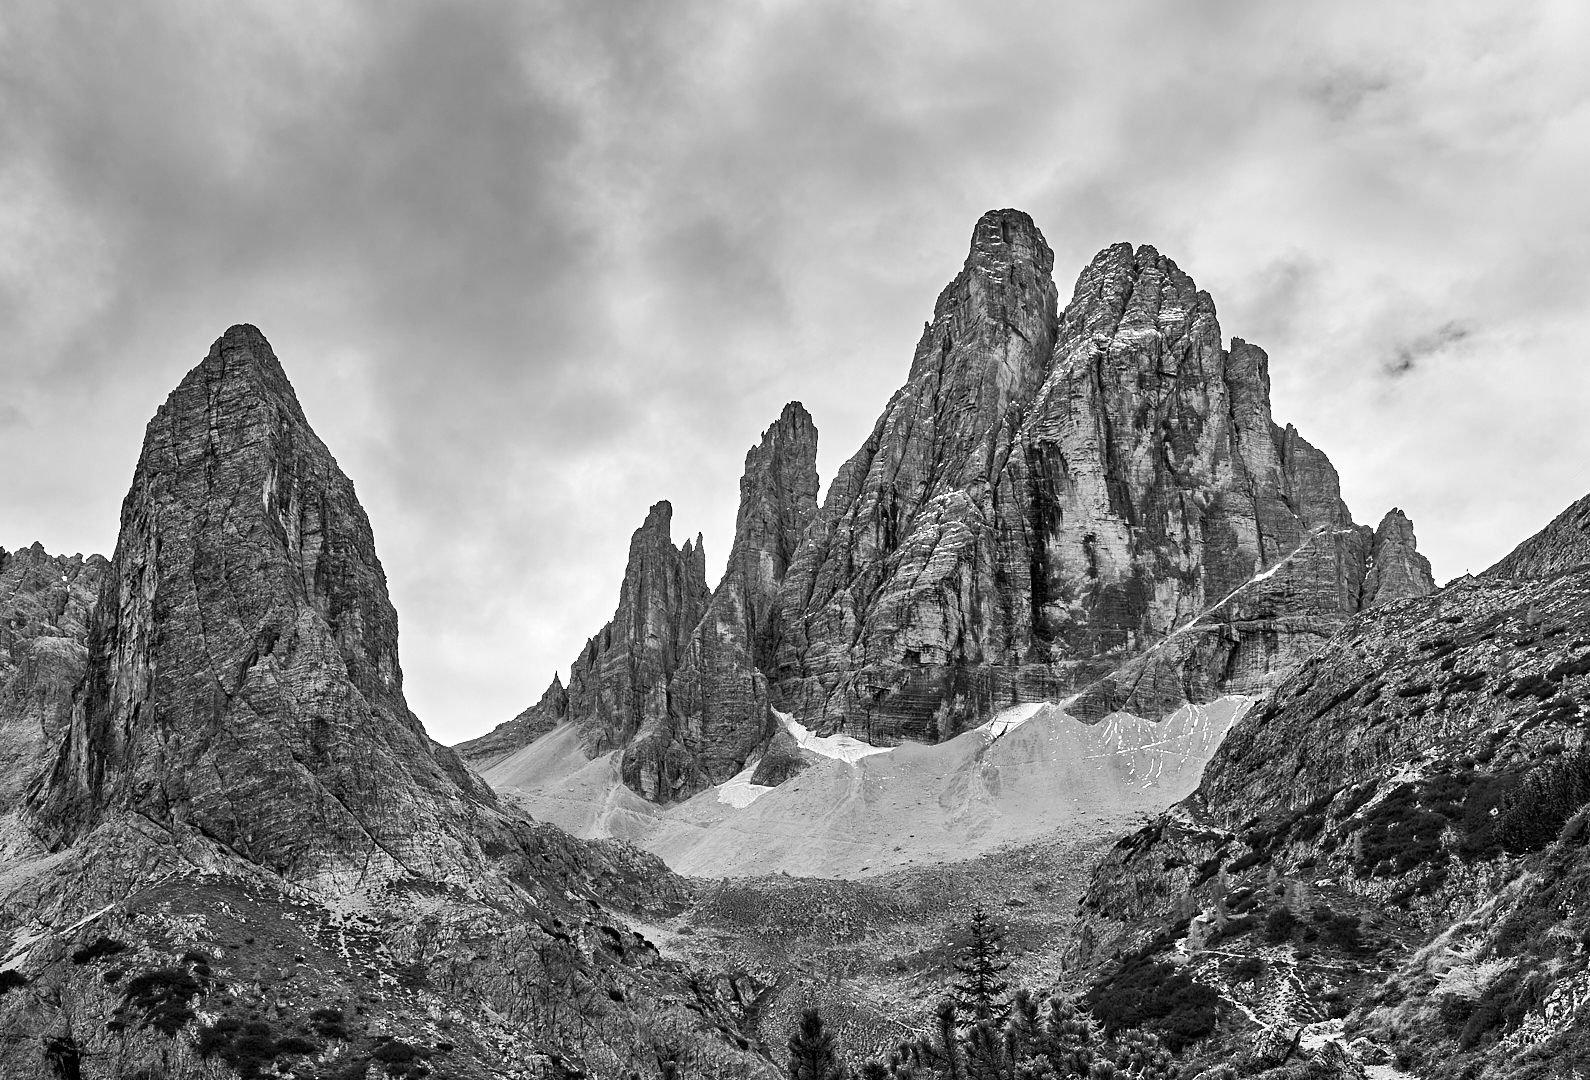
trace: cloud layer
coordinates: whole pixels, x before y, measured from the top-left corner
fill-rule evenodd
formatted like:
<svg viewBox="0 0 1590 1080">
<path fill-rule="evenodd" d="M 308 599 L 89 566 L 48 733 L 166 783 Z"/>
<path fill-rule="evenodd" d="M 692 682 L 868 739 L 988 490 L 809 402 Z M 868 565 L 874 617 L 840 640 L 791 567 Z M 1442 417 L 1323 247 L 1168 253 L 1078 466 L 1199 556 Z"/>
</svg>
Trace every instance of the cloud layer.
<svg viewBox="0 0 1590 1080">
<path fill-rule="evenodd" d="M 1269 4 L 539 3 L 131 3 L 93 10 L 24 0 L 0 15 L 0 446 L 0 545 L 109 551 L 145 420 L 226 325 L 254 321 L 274 343 L 317 429 L 360 487 L 400 610 L 410 702 L 444 742 L 474 735 L 528 704 L 612 611 L 629 534 L 656 498 L 674 501 L 676 530 L 705 533 L 710 566 L 726 556 L 743 453 L 788 399 L 803 399 L 821 427 L 824 479 L 855 449 L 906 370 L 921 321 L 961 260 L 976 216 L 1000 205 L 1028 209 L 1055 247 L 1061 294 L 1095 250 L 1118 239 L 1156 244 L 1216 297 L 1225 329 L 1271 352 L 1276 412 L 1332 455 L 1357 518 L 1372 523 L 1392 504 L 1410 513 L 1441 577 L 1483 568 L 1589 488 L 1590 316 L 1590 73 L 1574 50 L 1589 28 L 1583 4 Z"/>
</svg>

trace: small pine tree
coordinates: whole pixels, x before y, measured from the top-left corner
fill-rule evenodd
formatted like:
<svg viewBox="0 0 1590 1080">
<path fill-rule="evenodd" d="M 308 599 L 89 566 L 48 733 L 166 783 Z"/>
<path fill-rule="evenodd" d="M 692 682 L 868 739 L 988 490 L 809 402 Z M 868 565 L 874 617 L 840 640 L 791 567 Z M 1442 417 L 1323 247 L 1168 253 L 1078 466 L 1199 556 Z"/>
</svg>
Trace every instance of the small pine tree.
<svg viewBox="0 0 1590 1080">
<path fill-rule="evenodd" d="M 798 1031 L 788 1041 L 790 1056 L 788 1070 L 789 1080 L 842 1080 L 843 1075 L 832 1035 L 826 1030 L 816 1008 L 808 1008 L 803 1013 Z"/>
<path fill-rule="evenodd" d="M 974 908 L 969 926 L 971 940 L 954 965 L 959 977 L 952 987 L 952 997 L 961 1011 L 976 1020 L 989 1019 L 1002 1022 L 1009 1013 L 1009 1006 L 998 1001 L 1009 986 L 1000 976 L 1010 965 L 1003 957 L 1003 931 L 990 917 L 979 902 Z"/>
</svg>

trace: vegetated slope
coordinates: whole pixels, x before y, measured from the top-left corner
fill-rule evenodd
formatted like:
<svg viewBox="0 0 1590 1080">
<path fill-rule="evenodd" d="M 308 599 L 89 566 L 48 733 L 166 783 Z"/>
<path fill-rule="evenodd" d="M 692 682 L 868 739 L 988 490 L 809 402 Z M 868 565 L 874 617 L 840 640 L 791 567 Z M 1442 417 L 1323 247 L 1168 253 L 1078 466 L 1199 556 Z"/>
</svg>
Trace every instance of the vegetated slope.
<svg viewBox="0 0 1590 1080">
<path fill-rule="evenodd" d="M 1052 276 L 1053 254 L 1028 215 L 999 209 L 978 220 L 963 269 L 938 297 L 903 384 L 816 507 L 816 426 L 793 403 L 748 454 L 733 551 L 724 580 L 704 609 L 699 547 L 674 548 L 656 508 L 634 538 L 617 612 L 574 663 L 566 695 L 556 683 L 539 705 L 459 751 L 481 768 L 565 722 L 577 726 L 588 759 L 618 748 L 622 781 L 649 802 L 678 802 L 739 772 L 753 756 L 799 763 L 779 750 L 775 707 L 822 736 L 843 732 L 878 746 L 951 740 L 1014 703 L 1071 699 L 1073 715 L 1091 721 L 1120 710 L 1156 720 L 1187 703 L 1264 691 L 1361 610 L 1434 589 L 1407 518 L 1393 509 L 1375 530 L 1353 523 L 1326 455 L 1270 416 L 1268 356 L 1236 337 L 1226 349 L 1211 297 L 1152 246 L 1111 245 L 1083 270 L 1063 310 Z"/>
<path fill-rule="evenodd" d="M 988 726 L 935 745 L 907 743 L 885 751 L 842 737 L 818 738 L 786 720 L 802 737 L 805 768 L 776 788 L 754 784 L 755 761 L 737 778 L 677 806 L 659 807 L 641 800 L 619 782 L 616 753 L 586 761 L 571 727 L 555 731 L 485 771 L 488 783 L 539 819 L 554 822 L 578 835 L 621 837 L 660 855 L 678 872 L 707 878 L 781 873 L 839 879 L 932 862 L 956 861 L 1004 845 L 1031 841 L 1062 830 L 1075 836 L 1108 834 L 1164 807 L 1192 789 L 1203 765 L 1248 701 L 1230 697 L 1204 706 L 1188 706 L 1159 724 L 1120 713 L 1091 726 L 1075 720 L 1058 707 L 1040 704 L 1008 710 Z"/>
<path fill-rule="evenodd" d="M 691 908 L 651 933 L 665 956 L 677 956 L 695 966 L 717 969 L 737 989 L 715 991 L 718 999 L 743 1001 L 742 1011 L 778 1059 L 803 1009 L 816 1006 L 852 1062 L 888 1055 L 903 1039 L 930 1031 L 934 1007 L 948 994 L 973 907 L 979 904 L 993 913 L 1003 930 L 1012 985 L 1076 989 L 1063 956 L 1090 867 L 1109 844 L 1108 838 L 1077 838 L 1050 838 L 931 866 L 915 866 L 853 880 L 814 879 L 785 876 L 737 877 L 704 886 Z"/>
<path fill-rule="evenodd" d="M 0 1076 L 249 1076 L 291 1069 L 300 1077 L 362 1075 L 373 1066 L 393 1076 L 593 1073 L 598 1076 L 661 1075 L 665 1058 L 717 1075 L 766 1075 L 770 1068 L 724 1009 L 631 929 L 631 922 L 679 911 L 691 893 L 659 860 L 616 842 L 583 842 L 512 812 L 449 751 L 431 742 L 404 700 L 395 619 L 368 521 L 347 478 L 310 427 L 270 346 L 252 326 L 233 326 L 151 420 L 123 513 L 118 544 L 88 621 L 87 656 L 52 763 L 29 778 L 26 807 L 0 822 Z"/>
<path fill-rule="evenodd" d="M 1348 1014 L 1346 1038 L 1369 1037 L 1427 1077 L 1545 1075 L 1568 1064 L 1590 1064 L 1590 963 L 1582 943 L 1590 938 L 1590 862 L 1584 816 L 1590 800 L 1590 747 L 1585 744 L 1584 698 L 1590 687 L 1590 570 L 1561 568 L 1560 520 L 1479 579 L 1464 579 L 1435 594 L 1364 614 L 1232 730 L 1192 797 L 1117 848 L 1098 871 L 1089 893 L 1094 951 L 1150 938 L 1148 956 L 1191 952 L 1193 969 L 1217 978 L 1235 950 L 1265 958 L 1272 1009 L 1263 1019 L 1276 1028 Z"/>
</svg>

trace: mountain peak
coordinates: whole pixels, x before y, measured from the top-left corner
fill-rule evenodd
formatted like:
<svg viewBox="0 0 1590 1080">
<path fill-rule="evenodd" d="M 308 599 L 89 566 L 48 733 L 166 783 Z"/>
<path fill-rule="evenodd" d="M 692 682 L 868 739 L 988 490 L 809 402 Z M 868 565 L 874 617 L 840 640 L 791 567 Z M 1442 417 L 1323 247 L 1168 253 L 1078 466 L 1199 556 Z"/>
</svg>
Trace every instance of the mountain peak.
<svg viewBox="0 0 1590 1080">
<path fill-rule="evenodd" d="M 437 752 L 403 698 L 396 619 L 368 520 L 348 479 L 307 423 L 281 365 L 258 328 L 242 324 L 229 329 L 175 389 L 150 423 L 122 516 L 120 536 L 88 632 L 88 665 L 67 735 L 50 775 L 31 794 L 31 813 L 41 832 L 55 844 L 68 843 L 117 815 L 131 814 L 181 835 L 202 835 L 263 866 L 299 880 L 434 873 L 469 857 L 470 818 L 496 801 L 447 751 Z"/>
</svg>

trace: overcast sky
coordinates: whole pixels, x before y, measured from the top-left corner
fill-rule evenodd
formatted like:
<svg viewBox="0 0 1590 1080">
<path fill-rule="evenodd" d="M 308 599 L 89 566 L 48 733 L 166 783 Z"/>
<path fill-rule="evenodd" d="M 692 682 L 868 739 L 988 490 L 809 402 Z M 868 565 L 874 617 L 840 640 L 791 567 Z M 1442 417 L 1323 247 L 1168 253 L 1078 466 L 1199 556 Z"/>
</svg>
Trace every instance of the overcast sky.
<svg viewBox="0 0 1590 1080">
<path fill-rule="evenodd" d="M 727 557 L 743 454 L 788 399 L 802 399 L 818 422 L 825 485 L 905 378 L 915 341 L 985 209 L 1028 210 L 1053 246 L 1062 298 L 1094 251 L 1117 240 L 1155 244 L 1214 295 L 1224 329 L 1271 353 L 1275 413 L 1331 455 L 1355 518 L 1372 525 L 1393 504 L 1409 512 L 1440 580 L 1482 569 L 1590 487 L 1590 4 L 1562 3 L 857 3 L 399 3 L 2 2 L 0 30 L 0 546 L 109 553 L 146 420 L 230 323 L 255 322 L 274 344 L 312 422 L 359 488 L 400 613 L 408 698 L 434 735 L 447 743 L 479 733 L 531 702 L 613 612 L 629 534 L 655 499 L 672 499 L 676 541 L 703 531 L 712 578 Z"/>
</svg>

